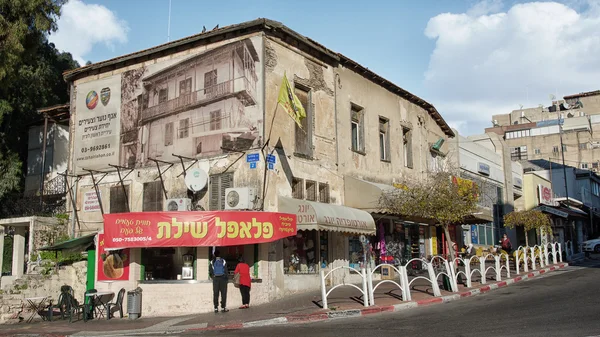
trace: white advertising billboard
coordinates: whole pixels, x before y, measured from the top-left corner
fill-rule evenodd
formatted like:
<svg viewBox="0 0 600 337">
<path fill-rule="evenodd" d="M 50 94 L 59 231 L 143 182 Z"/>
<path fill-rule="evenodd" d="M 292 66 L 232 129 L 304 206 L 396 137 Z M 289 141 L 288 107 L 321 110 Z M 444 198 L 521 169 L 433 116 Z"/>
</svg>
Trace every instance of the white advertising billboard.
<svg viewBox="0 0 600 337">
<path fill-rule="evenodd" d="M 119 165 L 119 141 L 121 94 L 121 75 L 111 77 L 83 84 L 77 85 L 74 152 L 75 168 L 77 172 L 81 172 L 85 169 L 105 169 L 110 164 Z"/>
</svg>

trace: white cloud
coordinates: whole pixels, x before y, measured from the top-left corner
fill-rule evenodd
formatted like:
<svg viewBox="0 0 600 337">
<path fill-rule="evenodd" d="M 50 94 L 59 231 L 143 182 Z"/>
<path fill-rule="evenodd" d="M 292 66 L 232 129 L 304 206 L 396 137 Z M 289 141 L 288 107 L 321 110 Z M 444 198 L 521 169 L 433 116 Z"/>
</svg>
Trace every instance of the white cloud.
<svg viewBox="0 0 600 337">
<path fill-rule="evenodd" d="M 113 48 L 115 43 L 127 43 L 127 33 L 129 29 L 126 22 L 120 19 L 110 10 L 104 6 L 95 4 L 86 4 L 79 0 L 71 0 L 63 6 L 61 16 L 58 21 L 58 31 L 50 36 L 50 41 L 54 43 L 59 50 L 70 52 L 77 61 L 83 66 L 86 62 L 84 58 L 92 49 L 95 44 L 103 44 L 109 48 Z"/>
<path fill-rule="evenodd" d="M 491 127 L 491 114 L 506 113 L 518 108 L 520 104 L 531 107 L 541 104 L 549 105 L 549 94 L 567 95 L 584 91 L 600 89 L 600 57 L 600 1 L 587 1 L 571 6 L 554 2 L 538 2 L 518 4 L 503 12 L 500 1 L 487 1 L 477 4 L 465 13 L 456 14 L 446 13 L 430 18 L 424 34 L 436 42 L 425 77 L 425 87 L 428 93 L 427 97 L 438 109 L 449 123 L 459 127 L 459 132 L 469 134 L 482 133 L 484 127 Z"/>
</svg>

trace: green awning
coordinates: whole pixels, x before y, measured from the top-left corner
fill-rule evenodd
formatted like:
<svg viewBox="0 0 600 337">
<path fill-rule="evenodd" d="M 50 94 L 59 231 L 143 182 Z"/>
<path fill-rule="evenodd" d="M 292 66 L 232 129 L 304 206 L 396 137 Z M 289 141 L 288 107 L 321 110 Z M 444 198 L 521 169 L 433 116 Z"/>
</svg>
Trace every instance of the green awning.
<svg viewBox="0 0 600 337">
<path fill-rule="evenodd" d="M 77 238 L 72 239 L 50 246 L 43 247 L 38 250 L 45 251 L 65 251 L 76 252 L 76 251 L 80 252 L 87 251 L 90 246 L 94 245 L 94 240 L 97 233 L 91 234 Z"/>
</svg>

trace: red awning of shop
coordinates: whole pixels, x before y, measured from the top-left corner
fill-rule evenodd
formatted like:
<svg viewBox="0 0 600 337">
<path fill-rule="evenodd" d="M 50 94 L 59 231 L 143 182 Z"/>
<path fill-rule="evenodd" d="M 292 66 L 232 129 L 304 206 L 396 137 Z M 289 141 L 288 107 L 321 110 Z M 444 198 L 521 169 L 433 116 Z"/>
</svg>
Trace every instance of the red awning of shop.
<svg viewBox="0 0 600 337">
<path fill-rule="evenodd" d="M 201 212 L 192 211 L 188 212 L 144 212 L 104 214 L 104 242 L 106 248 L 166 247 L 223 246 L 229 246 L 272 242 L 293 235 L 297 234 L 296 215 L 284 213 L 240 211 L 221 211 Z"/>
</svg>

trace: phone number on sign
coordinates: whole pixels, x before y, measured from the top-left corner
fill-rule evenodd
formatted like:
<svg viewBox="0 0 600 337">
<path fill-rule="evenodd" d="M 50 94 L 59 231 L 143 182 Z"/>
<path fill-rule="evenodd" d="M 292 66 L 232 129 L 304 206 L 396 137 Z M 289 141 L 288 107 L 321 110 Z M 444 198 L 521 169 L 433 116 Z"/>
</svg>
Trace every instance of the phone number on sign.
<svg viewBox="0 0 600 337">
<path fill-rule="evenodd" d="M 110 144 L 103 144 L 99 145 L 86 147 L 81 148 L 81 152 L 83 153 L 90 152 L 98 151 L 108 149 L 110 149 Z"/>
<path fill-rule="evenodd" d="M 152 241 L 152 238 L 150 237 L 129 237 L 125 238 L 113 238 L 112 241 L 116 243 L 121 242 L 128 242 L 147 241 Z"/>
</svg>

